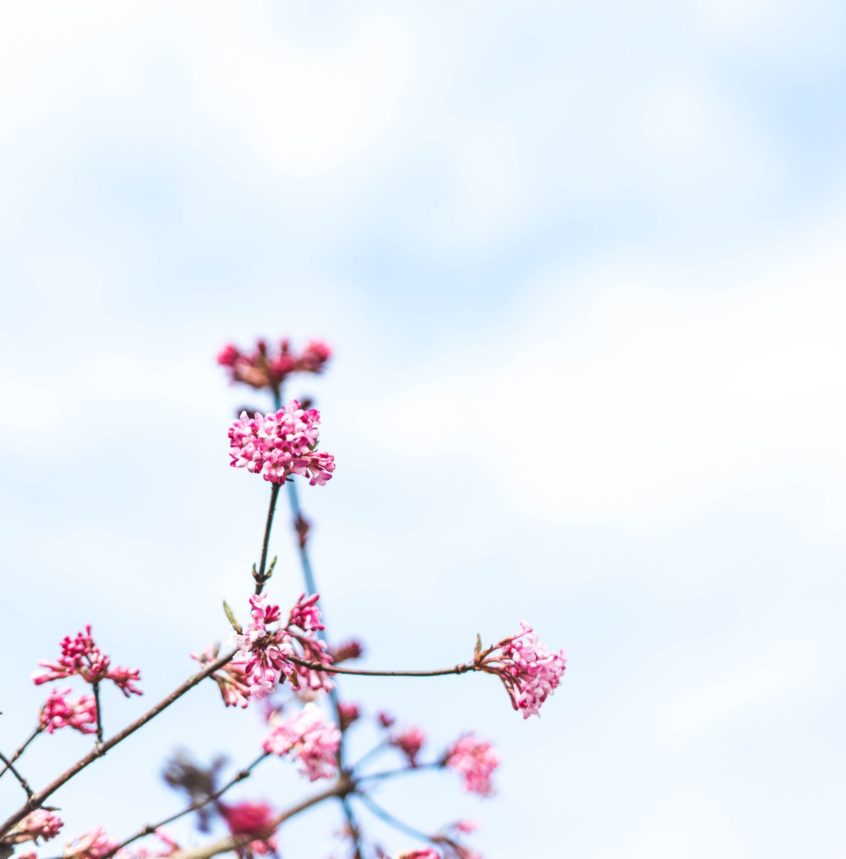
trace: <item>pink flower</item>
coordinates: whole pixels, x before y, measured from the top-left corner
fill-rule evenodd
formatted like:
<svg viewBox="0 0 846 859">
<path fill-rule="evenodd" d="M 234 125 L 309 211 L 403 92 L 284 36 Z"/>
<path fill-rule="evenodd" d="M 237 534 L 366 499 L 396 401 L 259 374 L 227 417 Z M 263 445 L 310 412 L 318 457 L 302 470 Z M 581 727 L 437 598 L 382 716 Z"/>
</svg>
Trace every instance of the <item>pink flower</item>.
<svg viewBox="0 0 846 859">
<path fill-rule="evenodd" d="M 461 737 L 450 747 L 445 756 L 444 765 L 458 773 L 463 778 L 465 790 L 483 796 L 491 796 L 493 792 L 491 777 L 499 764 L 499 760 L 490 743 L 476 739 L 471 733 Z"/>
<path fill-rule="evenodd" d="M 389 743 L 402 751 L 407 757 L 412 768 L 417 765 L 417 756 L 425 742 L 426 738 L 425 734 L 419 727 L 409 727 L 390 735 Z"/>
<path fill-rule="evenodd" d="M 347 702 L 339 702 L 338 707 L 340 726 L 342 732 L 346 730 L 356 721 L 360 718 L 360 709 L 355 703 Z"/>
<path fill-rule="evenodd" d="M 379 711 L 377 714 L 377 719 L 381 727 L 386 728 L 386 729 L 392 727 L 396 721 L 395 717 L 387 711 Z"/>
<path fill-rule="evenodd" d="M 62 654 L 57 661 L 39 660 L 40 670 L 33 672 L 32 679 L 37 685 L 77 675 L 86 682 L 93 685 L 109 678 L 128 697 L 132 694 L 143 694 L 134 682 L 140 679 L 140 670 L 112 666 L 110 658 L 102 652 L 92 639 L 91 625 L 87 625 L 84 632 L 80 632 L 73 638 L 66 636 L 60 644 Z"/>
<path fill-rule="evenodd" d="M 118 844 L 107 837 L 103 829 L 98 827 L 81 836 L 66 846 L 64 854 L 65 859 L 100 859 L 116 849 Z"/>
<path fill-rule="evenodd" d="M 337 727 L 328 723 L 318 707 L 314 703 L 309 703 L 292 716 L 285 719 L 278 713 L 271 716 L 269 723 L 270 729 L 263 743 L 263 748 L 267 753 L 282 756 L 292 752 L 301 764 L 300 771 L 312 781 L 324 778 L 331 778 L 337 774 L 337 757 L 341 739 L 341 734 Z"/>
<path fill-rule="evenodd" d="M 503 683 L 510 697 L 515 710 L 522 710 L 524 718 L 539 714 L 539 709 L 559 685 L 566 668 L 565 651 L 549 652 L 538 639 L 537 635 L 529 625 L 521 622 L 521 632 L 505 639 L 477 657 L 477 665 L 482 670 L 498 676 Z"/>
<path fill-rule="evenodd" d="M 364 648 L 361 642 L 355 639 L 351 639 L 329 649 L 334 664 L 338 664 L 350 660 L 360 658 L 364 652 Z"/>
<path fill-rule="evenodd" d="M 247 354 L 232 344 L 226 345 L 217 356 L 217 363 L 228 368 L 231 380 L 244 383 L 256 389 L 267 387 L 278 391 L 289 375 L 296 372 L 321 373 L 331 356 L 331 350 L 324 342 L 317 340 L 310 341 L 300 355 L 293 352 L 288 339 L 282 339 L 279 343 L 277 352 L 269 348 L 265 340 L 258 340 L 253 351 Z"/>
<path fill-rule="evenodd" d="M 287 627 L 270 629 L 269 625 L 278 623 L 282 613 L 278 605 L 265 605 L 266 594 L 251 596 L 251 620 L 243 634 L 236 636 L 237 660 L 243 667 L 244 676 L 252 697 L 262 698 L 271 693 L 284 674 L 296 688 L 303 683 L 313 691 L 329 691 L 334 687 L 330 675 L 326 672 L 295 663 L 292 657 L 329 667 L 332 663 L 324 642 L 313 634 L 323 629 L 317 605 L 318 596 L 301 596 L 290 612 Z"/>
<path fill-rule="evenodd" d="M 428 848 L 424 849 L 404 853 L 399 856 L 399 859 L 441 859 L 440 854 L 434 848 Z"/>
<path fill-rule="evenodd" d="M 250 597 L 251 611 L 251 621 L 247 626 L 244 633 L 236 636 L 237 658 L 242 665 L 251 696 L 257 698 L 263 698 L 273 691 L 282 674 L 289 676 L 294 673 L 294 667 L 288 658 L 292 651 L 289 638 L 282 629 L 271 630 L 267 628 L 267 623 L 275 623 L 280 618 L 280 610 L 278 606 L 265 606 L 266 593 Z"/>
<path fill-rule="evenodd" d="M 235 805 L 220 804 L 220 810 L 230 830 L 233 835 L 250 835 L 259 838 L 266 838 L 272 835 L 275 828 L 273 808 L 267 803 L 260 801 L 243 801 Z"/>
<path fill-rule="evenodd" d="M 62 691 L 53 688 L 39 715 L 39 726 L 47 733 L 51 734 L 56 730 L 66 727 L 70 727 L 85 734 L 92 734 L 97 732 L 97 717 L 96 702 L 94 697 L 85 695 L 81 696 L 76 703 L 70 703 L 67 699 L 71 692 L 70 688 Z"/>
<path fill-rule="evenodd" d="M 60 817 L 49 810 L 37 809 L 29 814 L 18 823 L 7 838 L 11 843 L 18 844 L 30 841 L 35 842 L 39 839 L 50 840 L 56 836 L 64 824 Z"/>
<path fill-rule="evenodd" d="M 311 485 L 323 485 L 330 480 L 335 469 L 334 456 L 317 450 L 320 415 L 316 409 L 303 410 L 296 399 L 284 408 L 273 414 L 263 415 L 257 412 L 252 418 L 244 411 L 229 429 L 231 466 L 262 475 L 269 482 L 282 483 L 292 475 L 308 476 Z"/>
<path fill-rule="evenodd" d="M 463 834 L 471 834 L 478 829 L 478 825 L 475 821 L 467 820 L 459 820 L 454 824 L 454 828 L 459 832 Z"/>
<path fill-rule="evenodd" d="M 243 708 L 248 707 L 251 690 L 248 681 L 248 676 L 245 669 L 246 663 L 238 660 L 233 659 L 218 671 L 214 672 L 211 677 L 217 684 L 226 707 L 237 706 Z M 215 644 L 198 653 L 191 653 L 191 657 L 204 666 L 212 662 L 217 658 L 219 651 L 219 646 Z"/>
</svg>

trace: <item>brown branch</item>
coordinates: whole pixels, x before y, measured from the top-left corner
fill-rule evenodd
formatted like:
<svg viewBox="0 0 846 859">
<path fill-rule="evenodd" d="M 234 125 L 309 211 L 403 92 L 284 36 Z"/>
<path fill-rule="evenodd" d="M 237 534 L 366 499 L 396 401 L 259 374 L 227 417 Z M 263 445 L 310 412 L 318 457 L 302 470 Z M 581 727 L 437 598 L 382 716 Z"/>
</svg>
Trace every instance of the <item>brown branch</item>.
<svg viewBox="0 0 846 859">
<path fill-rule="evenodd" d="M 231 651 L 205 666 L 202 670 L 191 676 L 172 692 L 140 717 L 112 737 L 96 747 L 45 787 L 31 795 L 25 804 L 0 826 L 0 837 L 6 833 L 32 810 L 41 806 L 45 800 L 81 771 L 132 734 L 167 708 L 204 679 L 228 663 L 234 656 L 235 652 Z"/>
<path fill-rule="evenodd" d="M 430 677 L 450 675 L 458 675 L 483 669 L 473 663 L 459 664 L 450 668 L 427 670 L 375 670 L 343 668 L 312 662 L 293 655 L 287 657 L 293 663 L 313 670 L 333 674 L 340 674 L 358 676 L 391 677 Z"/>
<path fill-rule="evenodd" d="M 277 815 L 272 822 L 272 828 L 277 828 L 284 822 L 306 810 L 330 798 L 347 796 L 354 788 L 354 784 L 348 777 L 342 776 L 334 785 L 306 799 Z M 255 835 L 231 835 L 221 840 L 196 848 L 177 852 L 171 855 L 168 859 L 209 859 L 219 854 L 237 850 L 255 840 Z"/>
<path fill-rule="evenodd" d="M 271 493 L 266 521 L 261 553 L 261 557 L 258 572 L 254 566 L 255 594 L 257 595 L 261 594 L 265 583 L 269 579 L 272 572 L 273 563 L 271 563 L 271 570 L 267 572 L 267 560 L 270 537 L 277 500 L 281 486 L 279 483 L 273 483 L 271 487 Z"/>
<path fill-rule="evenodd" d="M 0 773 L 0 777 L 12 769 L 11 765 L 21 757 L 21 756 L 29 745 L 43 730 L 40 724 L 33 730 L 33 732 L 16 751 L 12 754 L 3 770 Z"/>
<path fill-rule="evenodd" d="M 0 752 L 0 761 L 6 765 L 6 769 L 3 771 L 9 770 L 19 783 L 27 795 L 28 799 L 32 797 L 33 792 L 27 781 L 24 778 L 13 765 L 12 761 L 7 758 Z"/>
</svg>

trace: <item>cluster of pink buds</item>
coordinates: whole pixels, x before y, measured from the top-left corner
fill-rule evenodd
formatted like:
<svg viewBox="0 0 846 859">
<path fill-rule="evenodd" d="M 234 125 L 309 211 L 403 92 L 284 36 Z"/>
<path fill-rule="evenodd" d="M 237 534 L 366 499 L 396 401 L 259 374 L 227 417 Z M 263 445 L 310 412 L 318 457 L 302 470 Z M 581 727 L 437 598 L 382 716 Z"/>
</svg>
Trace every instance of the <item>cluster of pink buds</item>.
<svg viewBox="0 0 846 859">
<path fill-rule="evenodd" d="M 63 826 L 63 821 L 54 812 L 43 809 L 37 809 L 29 814 L 15 826 L 9 835 L 5 837 L 0 845 L 0 853 L 4 852 L 3 848 L 6 844 L 13 845 L 29 842 L 37 843 L 38 839 L 49 840 L 55 837 Z"/>
<path fill-rule="evenodd" d="M 489 742 L 478 740 L 471 734 L 466 734 L 458 739 L 447 751 L 444 760 L 444 766 L 456 772 L 462 776 L 465 788 L 468 792 L 487 797 L 493 794 L 492 776 L 499 764 L 499 759 Z"/>
<path fill-rule="evenodd" d="M 64 859 L 99 859 L 113 853 L 119 845 L 108 837 L 102 828 L 97 827 L 69 843 L 65 848 Z"/>
<path fill-rule="evenodd" d="M 210 676 L 217 684 L 224 702 L 225 706 L 246 708 L 249 704 L 250 688 L 244 662 L 234 659 Z M 210 664 L 216 659 L 219 653 L 219 644 L 213 644 L 201 652 L 189 654 L 203 666 Z"/>
<path fill-rule="evenodd" d="M 290 374 L 297 372 L 321 373 L 331 356 L 331 348 L 322 341 L 316 340 L 309 341 L 304 350 L 298 354 L 292 351 L 289 341 L 284 339 L 280 341 L 278 351 L 270 350 L 265 340 L 258 340 L 253 351 L 247 354 L 232 344 L 227 345 L 217 356 L 217 363 L 228 368 L 231 381 L 244 383 L 255 389 L 268 388 L 276 392 Z"/>
<path fill-rule="evenodd" d="M 32 678 L 37 685 L 77 675 L 92 686 L 107 679 L 113 681 L 127 698 L 132 694 L 143 694 L 135 684 L 140 678 L 140 670 L 120 667 L 112 667 L 110 658 L 102 652 L 92 639 L 90 624 L 84 632 L 80 632 L 74 637 L 66 636 L 61 643 L 61 655 L 57 661 L 42 660 L 38 663 L 41 668 L 33 673 Z"/>
<path fill-rule="evenodd" d="M 281 620 L 281 611 L 278 605 L 265 605 L 266 594 L 250 597 L 251 620 L 243 632 L 236 636 L 237 660 L 243 667 L 244 677 L 253 698 L 265 698 L 285 676 L 295 688 L 304 685 L 312 691 L 330 691 L 333 687 L 332 680 L 327 672 L 298 664 L 297 659 L 327 667 L 332 665 L 331 657 L 324 642 L 314 634 L 323 629 L 317 605 L 318 595 L 301 596 L 290 612 L 287 626 L 270 628 Z"/>
<path fill-rule="evenodd" d="M 262 855 L 276 852 L 277 847 L 274 833 L 277 826 L 275 822 L 273 809 L 268 803 L 259 801 L 243 801 L 232 805 L 220 803 L 219 809 L 231 833 L 236 836 L 245 835 L 254 839 L 249 844 L 245 855 L 254 854 Z"/>
<path fill-rule="evenodd" d="M 127 696 L 141 694 L 141 690 L 134 684 L 141 679 L 141 672 L 136 668 L 112 667 L 111 660 L 93 641 L 90 624 L 85 627 L 85 632 L 78 632 L 72 639 L 68 634 L 61 640 L 62 655 L 54 662 L 43 659 L 38 663 L 42 669 L 33 672 L 32 677 L 36 685 L 75 676 L 80 677 L 87 683 L 93 685 L 109 679 Z"/>
<path fill-rule="evenodd" d="M 329 453 L 317 450 L 320 416 L 316 409 L 303 409 L 298 401 L 293 400 L 283 409 L 268 415 L 256 413 L 252 418 L 244 411 L 229 429 L 230 451 L 230 466 L 261 474 L 269 482 L 280 484 L 293 475 L 307 476 L 311 485 L 323 485 L 330 480 L 335 469 L 334 457 Z"/>
<path fill-rule="evenodd" d="M 76 702 L 69 701 L 70 689 L 61 690 L 53 689 L 39 713 L 39 725 L 42 730 L 50 734 L 59 729 L 66 727 L 70 727 L 85 734 L 92 734 L 97 732 L 97 711 L 95 697 L 83 694 Z"/>
<path fill-rule="evenodd" d="M 511 699 L 514 709 L 522 711 L 524 718 L 539 714 L 540 707 L 559 685 L 566 668 L 565 651 L 550 652 L 539 640 L 534 630 L 527 624 L 521 622 L 521 632 L 502 640 L 487 651 L 477 654 L 476 663 L 479 669 L 497 676 L 501 679 Z"/>
<path fill-rule="evenodd" d="M 406 755 L 411 767 L 417 766 L 417 757 L 426 740 L 426 736 L 422 729 L 415 727 L 407 727 L 400 731 L 391 733 L 389 740 L 389 744 L 397 748 Z"/>
<path fill-rule="evenodd" d="M 337 757 L 341 739 L 341 734 L 337 727 L 327 722 L 315 703 L 307 703 L 302 709 L 286 719 L 278 713 L 273 714 L 269 721 L 269 731 L 263 743 L 263 748 L 266 753 L 282 756 L 292 753 L 301 765 L 300 771 L 312 781 L 324 778 L 331 778 L 337 774 Z"/>
<path fill-rule="evenodd" d="M 351 702 L 340 702 L 338 705 L 338 712 L 339 726 L 343 732 L 346 730 L 355 722 L 360 718 L 361 714 L 359 706 Z"/>
</svg>

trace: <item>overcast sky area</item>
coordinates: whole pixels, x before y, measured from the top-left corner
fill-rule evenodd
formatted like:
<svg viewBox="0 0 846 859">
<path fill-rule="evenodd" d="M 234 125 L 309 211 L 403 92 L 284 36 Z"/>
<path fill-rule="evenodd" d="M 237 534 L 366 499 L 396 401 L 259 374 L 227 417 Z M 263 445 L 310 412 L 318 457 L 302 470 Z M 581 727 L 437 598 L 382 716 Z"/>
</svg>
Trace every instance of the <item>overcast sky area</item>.
<svg viewBox="0 0 846 859">
<path fill-rule="evenodd" d="M 142 667 L 144 698 L 104 697 L 107 733 L 129 722 L 193 671 L 189 653 L 227 634 L 222 598 L 246 615 L 250 565 L 258 556 L 268 491 L 262 480 L 228 467 L 226 430 L 237 406 L 269 404 L 229 385 L 213 357 L 227 340 L 247 345 L 257 336 L 324 337 L 337 352 L 327 376 L 295 382 L 290 393 L 314 395 L 323 415 L 322 446 L 337 455 L 335 480 L 300 491 L 314 528 L 314 562 L 333 638 L 364 637 L 370 668 L 434 668 L 469 659 L 477 631 L 490 643 L 531 622 L 549 646 L 566 648 L 569 672 L 539 719 L 521 720 L 494 677 L 394 681 L 347 678 L 343 697 L 428 729 L 432 757 L 466 728 L 494 741 L 503 759 L 494 800 L 467 797 L 450 773 L 421 774 L 380 790 L 382 804 L 424 830 L 464 817 L 480 823 L 473 843 L 487 859 L 732 859 L 845 856 L 846 586 L 846 372 L 846 6 L 834 0 L 599 3 L 6 3 L 0 12 L 0 220 L 3 636 L 0 750 L 8 754 L 30 731 L 47 691 L 28 679 L 37 659 L 57 656 L 59 638 L 88 624 L 116 663 Z M 68 838 L 100 824 L 119 840 L 183 804 L 159 779 L 164 758 L 181 745 L 204 761 L 224 750 L 236 768 L 255 757 L 262 731 L 257 713 L 225 710 L 207 682 L 56 795 Z M 285 858 L 320 859 L 336 849 L 337 807 L 300 816 L 279 838 Z M 90 740 L 66 731 L 38 739 L 20 766 L 37 787 L 87 751 Z M 232 797 L 271 799 L 280 810 L 311 790 L 285 761 L 271 761 Z M 282 515 L 271 548 L 280 558 L 271 593 L 286 605 L 301 589 L 292 539 Z M 366 827 L 394 851 L 419 846 L 362 813 Z M 9 777 L 0 782 L 0 808 L 17 808 L 23 794 Z M 372 737 L 362 728 L 352 746 L 363 753 Z"/>
</svg>

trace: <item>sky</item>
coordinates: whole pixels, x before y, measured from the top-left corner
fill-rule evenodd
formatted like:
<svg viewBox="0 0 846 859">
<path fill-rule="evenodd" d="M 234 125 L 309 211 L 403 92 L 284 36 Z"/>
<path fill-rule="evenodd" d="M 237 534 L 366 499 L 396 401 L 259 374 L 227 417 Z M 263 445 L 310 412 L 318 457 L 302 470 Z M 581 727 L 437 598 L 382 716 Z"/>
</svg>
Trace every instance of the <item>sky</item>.
<svg viewBox="0 0 846 859">
<path fill-rule="evenodd" d="M 142 667 L 144 699 L 106 698 L 107 732 L 128 722 L 192 671 L 189 653 L 227 634 L 220 600 L 245 607 L 267 500 L 263 483 L 228 466 L 226 430 L 236 407 L 268 405 L 229 385 L 213 358 L 226 341 L 248 345 L 256 336 L 327 339 L 337 354 L 326 377 L 294 383 L 291 393 L 314 395 L 323 415 L 322 442 L 339 463 L 332 483 L 300 493 L 314 525 L 313 559 L 332 636 L 365 638 L 368 667 L 436 667 L 468 658 L 476 633 L 493 642 L 529 620 L 549 646 L 567 650 L 568 674 L 537 720 L 522 721 L 493 677 L 390 681 L 353 678 L 341 685 L 344 697 L 426 727 L 433 755 L 467 728 L 495 742 L 502 758 L 496 799 L 466 797 L 448 774 L 426 773 L 380 792 L 382 804 L 425 830 L 462 817 L 479 821 L 473 843 L 487 859 L 842 857 L 846 698 L 844 609 L 846 228 L 846 9 L 829 0 L 716 0 L 635 3 L 372 3 L 7 4 L 0 9 L 0 327 L 0 417 L 4 682 L 0 747 L 6 754 L 28 734 L 46 691 L 28 680 L 37 659 L 56 655 L 58 639 L 88 623 L 117 662 Z M 181 746 L 203 761 L 226 750 L 234 768 L 254 757 L 262 729 L 255 714 L 223 710 L 208 683 L 55 795 L 70 837 L 99 824 L 119 838 L 182 805 L 159 781 L 164 758 Z M 337 808 L 305 814 L 281 834 L 283 856 L 326 857 L 336 845 Z M 60 735 L 39 738 L 20 768 L 38 786 L 86 751 L 85 738 Z M 275 761 L 232 795 L 291 804 L 304 790 L 289 764 Z M 280 526 L 272 542 L 280 558 L 273 594 L 290 602 L 301 589 L 290 535 Z M 395 852 L 419 846 L 361 813 L 366 826 Z M 0 808 L 17 807 L 20 792 L 7 776 L 0 784 Z M 362 727 L 352 748 L 364 752 L 372 735 Z"/>
</svg>

